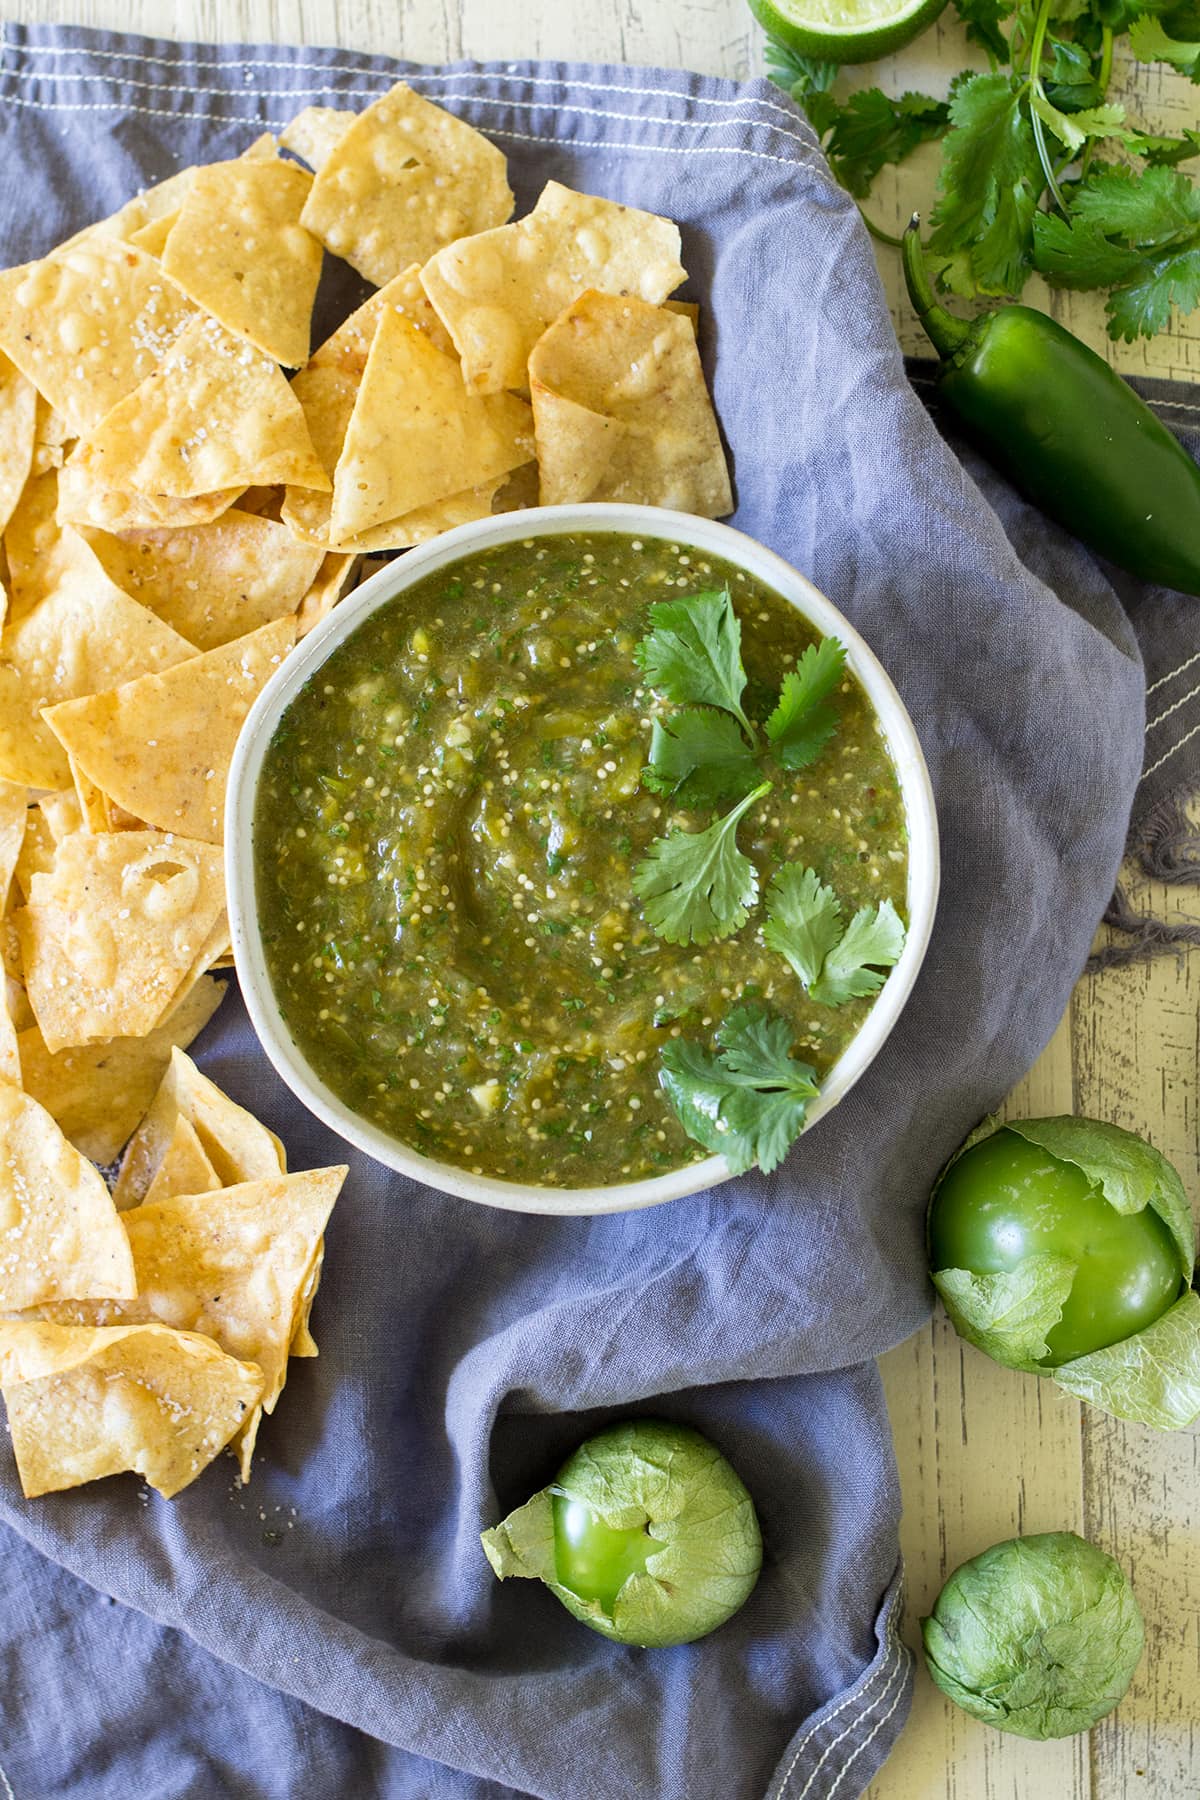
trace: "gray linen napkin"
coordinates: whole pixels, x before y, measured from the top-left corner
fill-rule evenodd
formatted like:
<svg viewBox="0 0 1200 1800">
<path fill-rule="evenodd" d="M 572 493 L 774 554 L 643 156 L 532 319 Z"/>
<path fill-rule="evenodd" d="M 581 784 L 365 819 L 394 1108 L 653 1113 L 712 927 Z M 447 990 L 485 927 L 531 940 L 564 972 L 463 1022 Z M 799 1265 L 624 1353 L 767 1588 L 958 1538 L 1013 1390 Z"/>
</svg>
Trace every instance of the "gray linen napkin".
<svg viewBox="0 0 1200 1800">
<path fill-rule="evenodd" d="M 918 725 L 937 791 L 945 856 L 941 913 L 920 985 L 874 1070 L 771 1178 L 755 1176 L 648 1213 L 575 1222 L 502 1215 L 438 1196 L 352 1155 L 313 1319 L 321 1357 L 295 1366 L 245 1492 L 225 1459 L 169 1505 L 126 1478 L 25 1504 L 8 1455 L 0 1455 L 3 1764 L 17 1800 L 216 1800 L 216 1796 L 488 1800 L 514 1793 L 564 1800 L 852 1800 L 883 1760 L 906 1714 L 911 1661 L 896 1639 L 898 1487 L 874 1358 L 928 1316 L 920 1222 L 933 1172 L 965 1132 L 1028 1068 L 1057 1022 L 1113 884 L 1142 758 L 1143 674 L 1135 633 L 1103 570 L 987 477 L 1000 517 L 940 438 L 907 381 L 856 211 L 829 178 L 807 125 L 779 92 L 658 70 L 517 64 L 429 71 L 332 51 L 178 45 L 71 30 L 9 29 L 0 47 L 0 249 L 8 263 L 32 256 L 182 163 L 230 155 L 310 101 L 361 106 L 401 73 L 503 145 L 522 209 L 551 177 L 679 219 L 718 410 L 735 465 L 739 525 L 805 570 L 853 619 L 889 666 Z M 650 1654 L 618 1648 L 578 1627 L 540 1587 L 492 1581 L 477 1533 L 551 1474 L 558 1458 L 598 1420 L 632 1410 L 691 1420 L 726 1449 L 758 1500 L 768 1553 L 760 1588 L 732 1624 L 698 1646 Z M 341 1160 L 345 1149 L 281 1090 L 231 996 L 198 1046 L 204 1068 L 281 1132 L 294 1168 Z"/>
</svg>

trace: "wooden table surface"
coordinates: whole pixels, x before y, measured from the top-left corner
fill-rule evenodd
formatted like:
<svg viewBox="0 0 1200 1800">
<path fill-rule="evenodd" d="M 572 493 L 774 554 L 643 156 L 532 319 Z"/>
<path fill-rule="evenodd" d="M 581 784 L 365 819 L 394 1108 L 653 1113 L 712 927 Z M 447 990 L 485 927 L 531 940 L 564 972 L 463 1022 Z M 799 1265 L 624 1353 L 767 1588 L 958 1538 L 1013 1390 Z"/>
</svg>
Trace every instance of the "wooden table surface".
<svg viewBox="0 0 1200 1800">
<path fill-rule="evenodd" d="M 920 1669 L 911 1723 L 868 1795 L 871 1800 L 1191 1800 L 1200 1795 L 1200 1436 L 1162 1435 L 1085 1410 L 1047 1383 L 998 1368 L 961 1343 L 941 1318 L 883 1360 L 905 1501 L 902 1537 L 908 1572 L 909 1639 L 951 1567 L 991 1543 L 1018 1532 L 1073 1528 L 1115 1554 L 1130 1574 L 1147 1618 L 1149 1651 L 1118 1712 L 1089 1735 L 1050 1744 L 1032 1744 L 985 1729 L 946 1703 Z M 28 22 L 72 22 L 188 38 L 332 44 L 430 61 L 543 56 L 678 65 L 737 78 L 762 72 L 762 39 L 741 0 L 75 0 L 69 5 L 9 0 L 8 16 Z M 1148 1135 L 1179 1169 L 1192 1194 L 1200 1192 L 1197 1120 L 1200 1049 L 1200 960 L 1195 956 L 1084 978 L 1054 1039 L 1009 1103 L 1014 1114 L 1091 1113 Z M 1043 295 L 1041 300 L 1127 372 L 1200 376 L 1200 312 L 1182 331 L 1133 348 L 1108 345 L 1099 306 L 1085 295 Z M 863 80 L 944 93 L 950 74 L 972 59 L 957 24 L 943 22 L 901 57 L 861 71 Z M 1169 71 L 1117 67 L 1132 112 L 1154 130 L 1197 124 L 1198 90 Z M 930 146 L 898 172 L 885 172 L 870 206 L 890 230 L 928 188 L 937 153 Z M 1200 891 L 1157 888 L 1130 874 L 1134 905 L 1200 922 Z M 923 341 L 900 300 L 894 256 L 884 249 L 880 266 L 906 350 Z"/>
</svg>

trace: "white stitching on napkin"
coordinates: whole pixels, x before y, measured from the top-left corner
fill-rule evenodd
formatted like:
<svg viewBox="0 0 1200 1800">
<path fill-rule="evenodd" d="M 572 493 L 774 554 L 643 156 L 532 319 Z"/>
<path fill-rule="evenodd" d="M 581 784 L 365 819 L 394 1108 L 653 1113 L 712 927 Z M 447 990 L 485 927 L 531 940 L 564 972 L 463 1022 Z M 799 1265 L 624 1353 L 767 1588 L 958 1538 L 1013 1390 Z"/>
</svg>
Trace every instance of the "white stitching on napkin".
<svg viewBox="0 0 1200 1800">
<path fill-rule="evenodd" d="M 862 1705 L 873 1686 L 888 1670 L 893 1652 L 900 1648 L 903 1663 L 903 1652 L 900 1645 L 897 1621 L 901 1615 L 904 1603 L 904 1586 L 902 1581 L 890 1611 L 886 1633 L 887 1652 L 861 1687 L 852 1688 L 831 1712 L 814 1721 L 798 1740 L 793 1758 L 783 1776 L 776 1793 L 776 1800 L 780 1800 L 805 1748 L 814 1736 L 833 1722 L 852 1704 Z M 874 1701 L 870 1706 L 863 1708 L 864 1713 L 872 1709 Z"/>
<path fill-rule="evenodd" d="M 414 84 L 418 81 L 428 85 L 467 80 L 515 80 L 526 86 L 569 87 L 611 94 L 673 98 L 714 107 L 759 106 L 796 123 L 794 111 L 770 99 L 758 97 L 719 98 L 677 90 L 627 86 L 555 77 L 526 75 L 510 76 L 503 72 L 482 70 L 400 77 Z M 389 71 L 360 66 L 345 67 L 323 63 L 305 63 L 283 59 L 252 59 L 236 63 L 228 59 L 197 59 L 188 66 L 199 69 L 288 69 L 303 73 L 323 73 L 390 80 Z M 176 67 L 180 59 L 93 49 L 87 46 L 46 46 L 30 43 L 12 45 L 0 34 L 0 54 L 9 49 L 26 56 L 38 55 L 57 59 L 70 54 L 128 62 L 141 67 Z M 61 81 L 88 77 L 40 76 L 36 70 L 28 72 L 37 78 Z M 122 77 L 113 77 L 135 86 Z"/>
<path fill-rule="evenodd" d="M 821 1770 L 831 1754 L 864 1720 L 889 1694 L 896 1674 L 902 1677 L 906 1666 L 903 1650 L 898 1639 L 893 1639 L 886 1659 L 879 1672 L 887 1674 L 883 1692 L 860 1710 L 828 1744 L 814 1766 L 804 1787 L 797 1796 L 797 1800 L 806 1800 Z M 780 1789 L 780 1800 L 795 1764 L 795 1758 Z"/>
<path fill-rule="evenodd" d="M 825 1800 L 832 1800 L 843 1779 L 854 1763 L 868 1748 L 880 1731 L 894 1715 L 904 1696 L 905 1686 L 905 1665 L 903 1659 L 897 1671 L 898 1690 L 888 1710 L 878 1719 L 870 1732 L 848 1757 L 825 1796 Z M 881 1698 L 879 1704 L 887 1697 L 886 1692 Z"/>
<path fill-rule="evenodd" d="M 794 142 L 811 155 L 814 147 L 810 139 L 764 121 L 746 120 L 688 120 L 636 113 L 624 114 L 600 108 L 558 104 L 554 110 L 584 117 L 602 118 L 624 123 L 668 126 L 677 131 L 703 132 L 744 125 L 757 125 L 783 139 Z M 119 84 L 163 94 L 171 93 L 236 98 L 229 90 L 201 88 L 194 85 L 122 80 Z M 460 96 L 466 104 L 506 109 L 535 111 L 543 110 L 543 102 L 500 98 L 483 95 Z M 328 87 L 249 94 L 253 98 L 281 100 L 329 97 Z M 337 94 L 334 98 L 352 100 L 378 98 L 371 91 L 353 90 Z M 103 76 L 79 75 L 52 78 L 59 83 L 105 81 Z M 38 76 L 30 71 L 10 71 L 18 80 L 38 80 Z M 84 106 L 79 110 L 97 110 Z M 144 110 L 131 107 L 125 110 Z"/>
<path fill-rule="evenodd" d="M 1163 754 L 1154 764 L 1143 772 L 1139 782 L 1139 786 L 1147 780 L 1161 768 L 1174 754 L 1200 733 L 1200 723 L 1192 728 Z"/>
<path fill-rule="evenodd" d="M 1147 688 L 1147 698 L 1156 691 L 1181 674 L 1200 660 L 1200 652 L 1199 650 L 1175 668 L 1165 674 Z"/>
<path fill-rule="evenodd" d="M 800 159 L 794 156 L 778 156 L 740 146 L 657 145 L 611 140 L 568 139 L 489 128 L 488 136 L 559 146 L 634 151 L 667 155 L 692 156 L 703 154 L 725 154 L 766 161 L 790 168 L 820 167 L 814 158 Z M 178 110 L 145 107 L 121 102 L 88 103 L 38 101 L 15 95 L 0 96 L 0 104 L 50 112 L 64 111 L 78 113 L 119 112 L 176 119 L 182 116 Z M 281 130 L 291 121 L 193 113 L 187 116 L 212 124 L 257 126 Z M 636 122 L 635 117 L 616 114 L 601 114 L 627 122 Z M 680 121 L 668 121 L 677 126 Z"/>
<path fill-rule="evenodd" d="M 1145 729 L 1147 734 L 1176 712 L 1190 700 L 1200 694 L 1200 686 L 1194 687 L 1148 722 Z"/>
<path fill-rule="evenodd" d="M 635 113 L 624 114 L 606 109 L 558 104 L 555 111 L 625 123 L 667 126 L 677 131 L 703 132 L 737 125 L 756 125 L 800 146 L 811 166 L 815 147 L 809 138 L 761 120 L 687 120 Z M 12 103 L 40 110 L 75 110 L 87 112 L 120 110 L 152 116 L 177 117 L 181 115 L 170 109 L 149 108 L 120 102 L 92 103 L 43 102 L 9 96 Z M 198 88 L 193 85 L 127 81 L 120 84 L 163 94 L 175 93 L 218 98 L 237 98 L 230 90 Z M 542 103 L 479 95 L 461 96 L 469 104 L 515 110 L 540 111 Z M 278 100 L 328 98 L 329 89 L 325 87 L 262 93 L 245 90 L 248 98 Z M 352 100 L 378 98 L 372 91 L 351 90 L 338 94 L 334 98 Z M 761 156 L 769 160 L 792 163 L 798 159 L 770 157 L 764 152 L 754 152 L 744 147 L 729 146 L 736 153 Z M 34 71 L 12 70 L 6 72 L 21 82 L 40 79 Z M 52 78 L 56 81 L 103 81 L 105 77 L 80 75 Z M 264 121 L 232 116 L 217 120 L 213 114 L 214 122 L 260 124 Z M 658 149 L 666 146 L 616 144 L 596 147 Z M 565 140 L 531 135 L 526 141 L 561 142 Z M 524 134 L 495 132 L 491 134 L 520 137 Z M 279 121 L 280 128 L 290 121 Z"/>
</svg>

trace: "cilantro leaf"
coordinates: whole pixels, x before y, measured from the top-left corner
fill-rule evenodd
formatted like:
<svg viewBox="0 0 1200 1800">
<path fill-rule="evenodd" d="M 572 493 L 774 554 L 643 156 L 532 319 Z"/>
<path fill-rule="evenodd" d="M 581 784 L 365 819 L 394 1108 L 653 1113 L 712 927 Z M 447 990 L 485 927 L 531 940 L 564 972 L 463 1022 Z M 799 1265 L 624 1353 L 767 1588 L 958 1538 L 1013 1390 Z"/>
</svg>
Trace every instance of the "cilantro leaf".
<svg viewBox="0 0 1200 1800">
<path fill-rule="evenodd" d="M 674 702 L 685 704 L 710 704 L 731 712 L 754 741 L 755 731 L 741 708 L 741 698 L 747 679 L 741 656 L 741 629 L 727 587 L 652 605 L 649 612 L 651 629 L 634 650 L 635 659 L 652 687 Z"/>
<path fill-rule="evenodd" d="M 728 935 L 743 926 L 758 896 L 758 876 L 754 864 L 737 848 L 736 831 L 741 817 L 756 800 L 769 791 L 770 783 L 762 783 L 721 819 L 697 834 L 677 830 L 653 842 L 632 875 L 634 891 L 643 900 L 645 916 L 657 935 L 672 943 L 703 945 Z"/>
<path fill-rule="evenodd" d="M 680 804 L 691 806 L 713 805 L 725 795 L 740 797 L 757 782 L 757 759 L 735 720 L 730 715 L 705 708 L 692 708 L 653 723 L 648 767 L 643 771 L 643 785 L 663 795 L 677 794 Z"/>
<path fill-rule="evenodd" d="M 1152 166 L 1173 166 L 1200 155 L 1200 132 L 1187 127 L 1179 137 L 1133 134 L 1128 141 L 1128 147 L 1141 156 Z"/>
<path fill-rule="evenodd" d="M 1146 249 L 1166 244 L 1194 233 L 1200 225 L 1200 194 L 1187 177 L 1172 168 L 1158 167 L 1143 171 L 1112 167 L 1093 173 L 1073 191 L 1071 210 L 1073 216 L 1109 237 L 1119 237 Z"/>
<path fill-rule="evenodd" d="M 661 1051 L 660 1086 L 687 1133 L 709 1150 L 723 1154 L 735 1174 L 757 1165 L 768 1173 L 778 1165 L 803 1129 L 809 1103 L 818 1093 L 813 1067 L 791 1056 L 792 1031 L 787 1022 L 757 1002 L 735 1008 L 717 1032 L 718 1055 L 684 1039 L 670 1042 Z"/>
<path fill-rule="evenodd" d="M 974 75 L 958 86 L 950 102 L 951 129 L 946 137 L 939 179 L 940 195 L 932 214 L 931 248 L 936 252 L 967 251 L 977 286 L 987 293 L 1019 293 L 1032 264 L 1032 220 L 1043 185 L 1043 175 L 1028 111 L 1022 103 L 1026 82 L 1004 72 Z"/>
<path fill-rule="evenodd" d="M 949 104 L 916 92 L 907 92 L 897 100 L 886 95 L 877 87 L 854 93 L 840 108 L 826 146 L 835 174 L 851 194 L 861 199 L 868 194 L 874 178 L 885 165 L 900 162 L 922 143 L 942 136 L 949 121 Z"/>
<path fill-rule="evenodd" d="M 843 680 L 846 650 L 837 638 L 828 637 L 806 648 L 795 668 L 785 675 L 777 706 L 766 721 L 765 730 L 777 758 L 786 769 L 797 770 L 814 762 L 837 728 L 838 715 L 829 698 Z"/>
<path fill-rule="evenodd" d="M 1064 114 L 1041 91 L 1040 84 L 1033 89 L 1030 102 L 1034 110 L 1071 153 L 1078 151 L 1089 138 L 1125 138 L 1129 137 L 1124 106 L 1119 104 L 1101 105 Z"/>
<path fill-rule="evenodd" d="M 874 994 L 882 985 L 886 975 L 882 971 L 896 963 L 904 947 L 905 929 L 890 899 L 875 907 L 865 907 L 856 912 L 837 946 L 827 954 L 819 979 L 810 990 L 810 999 L 821 1004 L 838 1005 L 849 999 Z"/>
<path fill-rule="evenodd" d="M 1003 22 L 1013 13 L 1013 0 L 954 0 L 955 9 L 966 28 L 967 36 L 1000 62 L 1008 61 L 1010 54 L 1009 44 L 1001 28 Z"/>
<path fill-rule="evenodd" d="M 842 937 L 843 925 L 841 906 L 832 888 L 822 883 L 814 870 L 787 863 L 773 878 L 766 893 L 767 919 L 762 932 L 767 947 L 784 956 L 806 989 L 811 990 L 819 979 L 825 959 Z"/>
<path fill-rule="evenodd" d="M 1070 223 L 1058 213 L 1038 214 L 1034 224 L 1034 265 L 1053 285 L 1081 289 L 1114 286 L 1142 268 L 1143 258 L 1139 251 L 1109 241 L 1096 227 L 1082 222 Z"/>
<path fill-rule="evenodd" d="M 1200 243 L 1190 248 L 1175 250 L 1142 265 L 1142 272 L 1137 278 L 1113 290 L 1107 302 L 1110 336 L 1132 342 L 1139 336 L 1151 337 L 1169 327 L 1173 308 L 1184 316 L 1200 305 Z"/>
<path fill-rule="evenodd" d="M 1145 62 L 1163 61 L 1189 75 L 1193 81 L 1200 82 L 1200 41 L 1181 41 L 1170 36 L 1159 18 L 1152 16 L 1140 16 L 1131 22 L 1129 33 L 1130 48 L 1136 59 Z"/>
</svg>

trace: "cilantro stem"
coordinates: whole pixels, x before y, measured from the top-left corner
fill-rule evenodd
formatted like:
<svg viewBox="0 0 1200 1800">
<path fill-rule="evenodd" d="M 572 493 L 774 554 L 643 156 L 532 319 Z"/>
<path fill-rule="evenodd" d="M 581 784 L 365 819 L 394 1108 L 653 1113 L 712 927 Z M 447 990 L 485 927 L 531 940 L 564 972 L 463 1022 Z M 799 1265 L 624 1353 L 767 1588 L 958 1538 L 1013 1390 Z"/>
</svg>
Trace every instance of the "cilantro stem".
<svg viewBox="0 0 1200 1800">
<path fill-rule="evenodd" d="M 1041 68 L 1044 45 L 1049 23 L 1051 0 L 1040 0 L 1030 50 L 1028 88 L 1030 103 L 1030 116 L 1036 149 L 1047 186 L 1060 212 L 1066 216 L 1067 207 L 1048 153 L 1042 120 L 1032 102 L 1034 94 L 1046 100 L 1041 79 Z"/>
<path fill-rule="evenodd" d="M 861 204 L 857 204 L 862 221 L 871 237 L 878 242 L 894 249 L 901 249 L 904 241 L 900 236 L 887 233 L 870 218 Z"/>
</svg>

